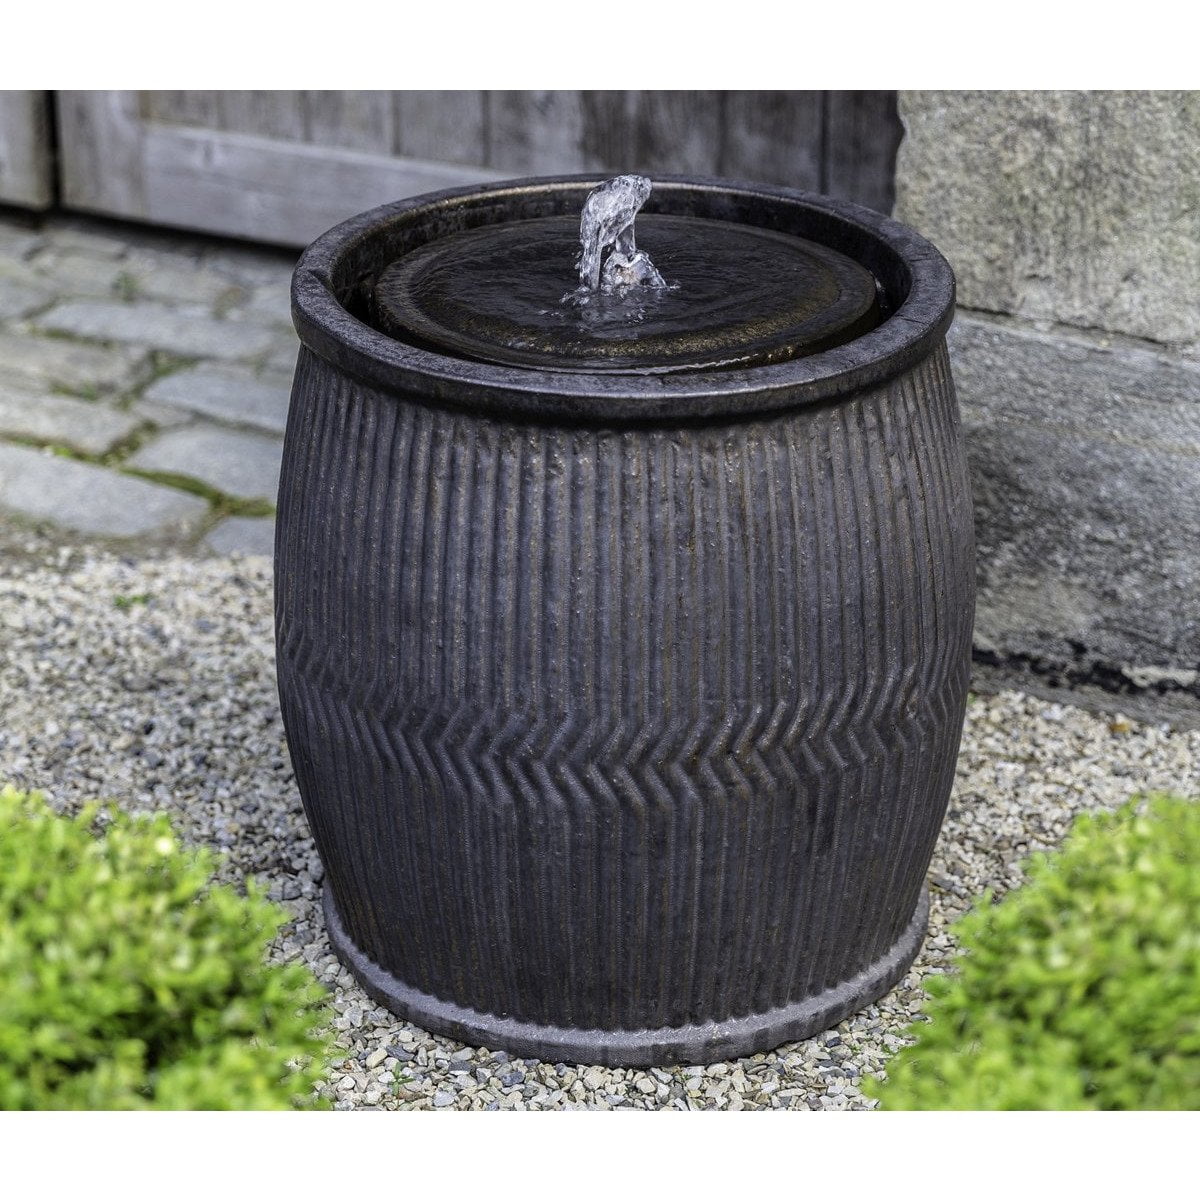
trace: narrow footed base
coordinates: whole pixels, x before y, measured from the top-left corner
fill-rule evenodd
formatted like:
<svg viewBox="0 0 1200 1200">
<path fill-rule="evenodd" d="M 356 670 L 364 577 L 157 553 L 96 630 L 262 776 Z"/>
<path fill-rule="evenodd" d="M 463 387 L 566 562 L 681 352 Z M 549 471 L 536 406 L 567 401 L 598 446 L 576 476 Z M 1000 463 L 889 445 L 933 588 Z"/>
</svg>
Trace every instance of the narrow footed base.
<svg viewBox="0 0 1200 1200">
<path fill-rule="evenodd" d="M 768 1051 L 784 1043 L 804 1039 L 831 1026 L 883 995 L 902 978 L 923 942 L 929 914 L 929 896 L 923 891 L 910 924 L 885 954 L 853 978 L 815 996 L 763 1013 L 694 1025 L 643 1030 L 595 1030 L 542 1025 L 480 1012 L 445 1001 L 410 987 L 369 959 L 348 937 L 329 891 L 326 887 L 323 901 L 329 937 L 335 951 L 371 996 L 392 1011 L 427 1030 L 472 1045 L 482 1045 L 518 1056 L 554 1062 L 640 1067 L 677 1063 L 704 1064 Z"/>
</svg>

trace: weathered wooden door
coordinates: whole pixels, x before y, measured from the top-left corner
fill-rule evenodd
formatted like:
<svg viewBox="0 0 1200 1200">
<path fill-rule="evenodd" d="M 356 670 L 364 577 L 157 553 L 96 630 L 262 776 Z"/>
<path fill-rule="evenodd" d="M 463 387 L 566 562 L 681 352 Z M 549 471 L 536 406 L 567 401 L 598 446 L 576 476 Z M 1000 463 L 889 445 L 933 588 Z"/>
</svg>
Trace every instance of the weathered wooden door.
<svg viewBox="0 0 1200 1200">
<path fill-rule="evenodd" d="M 52 178 L 47 93 L 38 91 L 0 91 L 0 202 L 42 210 L 52 204 L 54 194 Z"/>
<path fill-rule="evenodd" d="M 397 198 L 443 187 L 527 175 L 579 171 L 680 173 L 754 180 L 828 192 L 890 212 L 896 149 L 901 135 L 894 92 L 547 92 L 514 91 L 400 92 L 105 92 L 63 92 L 57 95 L 63 203 L 73 208 L 299 246 L 356 211 Z"/>
</svg>

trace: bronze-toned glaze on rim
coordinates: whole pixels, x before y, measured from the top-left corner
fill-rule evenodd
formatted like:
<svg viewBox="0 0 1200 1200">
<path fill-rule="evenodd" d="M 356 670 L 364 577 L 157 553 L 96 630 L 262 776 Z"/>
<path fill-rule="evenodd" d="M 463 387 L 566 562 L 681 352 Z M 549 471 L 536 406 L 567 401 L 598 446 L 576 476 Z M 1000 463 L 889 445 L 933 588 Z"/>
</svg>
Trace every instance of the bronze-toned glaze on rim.
<svg viewBox="0 0 1200 1200">
<path fill-rule="evenodd" d="M 449 234 L 501 221 L 578 214 L 587 193 L 601 181 L 597 176 L 569 176 L 450 190 L 382 206 L 344 222 L 317 239 L 300 258 L 293 281 L 293 316 L 302 342 L 325 360 L 364 382 L 433 404 L 529 418 L 636 423 L 741 416 L 835 399 L 888 379 L 929 355 L 945 332 L 953 316 L 954 280 L 948 263 L 932 244 L 907 227 L 863 207 L 807 193 L 720 181 L 669 178 L 658 179 L 644 212 L 698 216 L 777 230 L 825 244 L 856 260 L 878 278 L 884 295 L 884 320 L 876 328 L 849 343 L 802 358 L 755 367 L 655 376 L 652 390 L 645 374 L 596 374 L 504 366 L 462 359 L 400 341 L 370 326 L 367 299 L 383 268 L 411 249 Z"/>
</svg>

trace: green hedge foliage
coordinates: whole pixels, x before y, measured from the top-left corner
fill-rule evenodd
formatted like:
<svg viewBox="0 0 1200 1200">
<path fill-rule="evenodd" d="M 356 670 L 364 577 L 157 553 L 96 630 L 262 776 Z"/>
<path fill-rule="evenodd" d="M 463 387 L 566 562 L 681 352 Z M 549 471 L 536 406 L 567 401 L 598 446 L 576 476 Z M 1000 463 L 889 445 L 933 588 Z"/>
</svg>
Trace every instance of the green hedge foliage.
<svg viewBox="0 0 1200 1200">
<path fill-rule="evenodd" d="M 887 1083 L 868 1086 L 887 1109 L 1192 1109 L 1200 1107 L 1200 804 L 1165 795 L 1131 802 L 1118 812 L 1080 816 L 1059 853 L 1033 856 L 1024 885 L 994 904 L 987 893 L 954 929 L 964 952 L 958 973 L 929 979 L 928 1023 L 913 1023 L 907 1033 L 920 1039 L 889 1063 Z"/>
<path fill-rule="evenodd" d="M 182 848 L 165 815 L 134 818 L 109 809 L 107 829 L 97 833 L 99 808 L 92 805 L 75 819 L 55 815 L 40 794 L 1 790 L 0 802 L 0 1109 L 274 1109 L 312 1106 L 313 1083 L 323 1075 L 329 1035 L 324 991 L 302 964 L 268 965 L 264 950 L 288 915 L 250 885 L 246 895 L 212 881 L 213 855 Z"/>
</svg>

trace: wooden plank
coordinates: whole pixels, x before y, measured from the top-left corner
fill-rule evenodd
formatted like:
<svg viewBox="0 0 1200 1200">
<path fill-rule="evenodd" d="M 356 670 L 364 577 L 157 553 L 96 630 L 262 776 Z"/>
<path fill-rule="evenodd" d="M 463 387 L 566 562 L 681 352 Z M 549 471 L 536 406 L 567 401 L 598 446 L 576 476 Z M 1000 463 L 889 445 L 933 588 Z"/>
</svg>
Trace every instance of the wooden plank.
<svg viewBox="0 0 1200 1200">
<path fill-rule="evenodd" d="M 488 104 L 486 94 L 480 91 L 400 91 L 392 93 L 394 136 L 392 150 L 395 154 L 427 160 L 473 165 L 486 164 L 488 155 Z"/>
<path fill-rule="evenodd" d="M 824 94 L 816 91 L 733 91 L 726 93 L 718 173 L 728 178 L 779 185 L 813 191 L 822 190 L 822 152 Z"/>
<path fill-rule="evenodd" d="M 489 119 L 486 164 L 510 176 L 580 172 L 595 168 L 584 156 L 583 143 L 586 116 L 579 91 L 494 91 L 488 93 Z"/>
<path fill-rule="evenodd" d="M 139 111 L 142 118 L 174 124 L 203 128 L 219 128 L 220 115 L 219 92 L 193 90 L 189 91 L 143 91 L 139 93 Z"/>
<path fill-rule="evenodd" d="M 648 174 L 680 173 L 711 176 L 718 173 L 723 101 L 720 92 L 683 91 L 580 92 L 584 118 L 581 146 L 582 167 L 614 173 L 637 172 Z"/>
<path fill-rule="evenodd" d="M 643 91 L 631 93 L 628 135 L 636 170 L 651 173 L 678 173 L 703 176 L 718 175 L 724 103 L 723 93 L 715 91 Z M 619 158 L 614 164 L 615 171 L 620 169 Z"/>
<path fill-rule="evenodd" d="M 233 91 L 218 91 L 219 129 L 268 138 L 300 142 L 307 141 L 304 118 L 299 91 Z"/>
<path fill-rule="evenodd" d="M 577 150 L 577 160 L 562 170 L 584 170 L 615 174 L 637 171 L 641 168 L 634 165 L 629 127 L 631 111 L 634 105 L 630 93 L 625 91 L 595 90 L 571 93 L 578 97 L 582 119 Z M 624 170 L 613 167 L 614 162 L 626 163 Z"/>
<path fill-rule="evenodd" d="M 833 196 L 848 199 L 889 214 L 893 208 L 896 154 L 904 133 L 897 109 L 897 94 L 893 91 L 854 91 L 826 93 L 824 185 L 822 190 Z"/>
<path fill-rule="evenodd" d="M 508 174 L 484 168 L 401 159 L 232 133 L 174 128 L 150 123 L 143 134 L 145 194 L 140 210 L 123 214 L 169 225 L 233 235 L 300 247 L 339 221 L 373 206 L 423 192 L 504 178 Z"/>
<path fill-rule="evenodd" d="M 309 143 L 389 155 L 393 153 L 395 138 L 395 121 L 392 102 L 392 93 L 384 91 L 347 91 L 324 90 L 298 92 L 303 119 L 305 139 Z"/>
<path fill-rule="evenodd" d="M 0 201 L 35 209 L 45 209 L 53 203 L 54 195 L 51 159 L 47 93 L 43 91 L 0 91 Z"/>
<path fill-rule="evenodd" d="M 394 143 L 391 92 L 317 90 L 288 92 L 223 92 L 211 91 L 146 91 L 139 93 L 142 117 L 164 123 L 210 129 L 227 128 L 259 136 L 275 137 L 390 154 Z"/>
<path fill-rule="evenodd" d="M 144 122 L 140 119 L 138 93 L 127 91 L 73 91 L 55 93 L 59 140 L 60 188 L 64 206 L 134 217 L 145 216 L 142 141 Z"/>
<path fill-rule="evenodd" d="M 491 119 L 487 161 L 490 166 L 516 173 L 622 172 L 716 174 L 718 170 L 722 103 L 720 92 L 559 91 L 555 92 L 490 92 L 489 97 Z"/>
<path fill-rule="evenodd" d="M 290 92 L 193 93 L 73 92 L 58 93 L 63 201 L 72 207 L 299 246 L 356 210 L 420 191 L 529 174 L 628 171 L 720 175 L 824 191 L 890 210 L 896 150 L 901 134 L 894 93 L 730 92 Z M 215 124 L 247 126 L 255 133 L 211 128 Z"/>
</svg>

